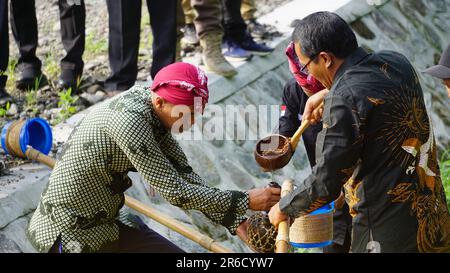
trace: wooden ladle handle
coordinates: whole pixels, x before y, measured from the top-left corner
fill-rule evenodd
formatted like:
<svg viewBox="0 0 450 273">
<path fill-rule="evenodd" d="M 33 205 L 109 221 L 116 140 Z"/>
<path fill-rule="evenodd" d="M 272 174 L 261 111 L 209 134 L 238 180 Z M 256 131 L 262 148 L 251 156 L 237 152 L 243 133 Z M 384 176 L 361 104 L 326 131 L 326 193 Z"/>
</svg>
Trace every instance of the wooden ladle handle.
<svg viewBox="0 0 450 273">
<path fill-rule="evenodd" d="M 303 120 L 300 126 L 294 134 L 290 140 L 292 150 L 294 151 L 296 148 L 300 140 L 300 138 L 304 131 L 309 127 L 310 123 L 310 121 L 308 120 Z M 318 108 L 322 108 L 324 105 L 323 101 L 316 109 Z"/>
</svg>

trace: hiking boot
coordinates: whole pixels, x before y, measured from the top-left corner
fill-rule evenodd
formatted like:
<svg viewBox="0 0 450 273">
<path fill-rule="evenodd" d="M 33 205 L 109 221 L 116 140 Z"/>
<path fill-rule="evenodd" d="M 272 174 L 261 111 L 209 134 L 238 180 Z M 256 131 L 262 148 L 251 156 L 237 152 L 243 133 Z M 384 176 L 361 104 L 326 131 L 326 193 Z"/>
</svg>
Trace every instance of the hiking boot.
<svg viewBox="0 0 450 273">
<path fill-rule="evenodd" d="M 186 24 L 182 30 L 183 34 L 183 38 L 182 39 L 183 43 L 191 45 L 197 45 L 199 42 L 194 24 Z"/>
<path fill-rule="evenodd" d="M 250 60 L 253 55 L 247 51 L 243 49 L 236 43 L 230 40 L 226 40 L 223 44 L 222 46 L 223 54 L 226 60 L 230 61 L 231 62 L 240 62 Z"/>
<path fill-rule="evenodd" d="M 252 36 L 253 37 L 259 39 L 263 39 L 269 32 L 265 25 L 261 24 L 255 19 L 246 20 L 246 22 L 248 31 Z"/>
<path fill-rule="evenodd" d="M 212 72 L 216 73 L 225 77 L 231 77 L 237 74 L 237 72 L 233 66 L 225 59 L 222 53 L 222 33 L 218 32 L 211 32 L 206 34 L 200 38 L 200 42 L 203 52 L 202 56 L 205 66 L 206 70 Z"/>
</svg>

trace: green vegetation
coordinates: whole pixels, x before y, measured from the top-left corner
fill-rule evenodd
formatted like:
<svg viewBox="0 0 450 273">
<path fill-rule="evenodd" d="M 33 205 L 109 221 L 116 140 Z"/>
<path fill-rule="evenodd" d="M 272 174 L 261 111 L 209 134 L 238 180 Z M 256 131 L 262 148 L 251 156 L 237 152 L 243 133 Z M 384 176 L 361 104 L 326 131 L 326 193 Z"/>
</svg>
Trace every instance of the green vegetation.
<svg viewBox="0 0 450 273">
<path fill-rule="evenodd" d="M 450 149 L 449 149 L 445 151 L 441 157 L 440 164 L 441 176 L 446 196 L 447 202 L 447 206 L 450 211 Z"/>
<path fill-rule="evenodd" d="M 50 80 L 51 79 L 56 79 L 59 75 L 61 70 L 60 68 L 59 61 L 57 57 L 54 52 L 56 52 L 56 51 L 53 47 L 45 57 L 43 63 L 43 68 L 44 72 Z"/>
<path fill-rule="evenodd" d="M 6 90 L 15 90 L 15 84 L 16 78 L 15 71 L 18 61 L 17 59 L 10 59 L 9 61 L 7 70 L 5 74 L 9 77 L 8 78 L 6 85 Z"/>
<path fill-rule="evenodd" d="M 95 58 L 95 56 L 103 54 L 106 54 L 108 50 L 108 40 L 104 37 L 98 37 L 97 33 L 91 32 L 86 35 L 84 59 L 87 60 L 92 59 L 90 58 Z"/>
<path fill-rule="evenodd" d="M 8 101 L 5 107 L 6 108 L 0 108 L 0 117 L 5 117 L 7 113 L 7 112 L 10 108 L 10 104 Z"/>
<path fill-rule="evenodd" d="M 40 77 L 35 79 L 35 83 L 34 87 L 25 91 L 25 106 L 28 107 L 33 107 L 37 105 L 37 91 L 39 88 L 42 77 L 42 74 Z"/>
<path fill-rule="evenodd" d="M 60 100 L 58 103 L 58 107 L 62 108 L 61 109 L 58 114 L 54 121 L 54 125 L 64 121 L 68 119 L 71 115 L 75 114 L 78 110 L 76 106 L 74 105 L 76 101 L 77 101 L 79 97 L 77 96 L 72 96 L 72 90 L 73 89 L 69 88 L 58 93 Z"/>
</svg>

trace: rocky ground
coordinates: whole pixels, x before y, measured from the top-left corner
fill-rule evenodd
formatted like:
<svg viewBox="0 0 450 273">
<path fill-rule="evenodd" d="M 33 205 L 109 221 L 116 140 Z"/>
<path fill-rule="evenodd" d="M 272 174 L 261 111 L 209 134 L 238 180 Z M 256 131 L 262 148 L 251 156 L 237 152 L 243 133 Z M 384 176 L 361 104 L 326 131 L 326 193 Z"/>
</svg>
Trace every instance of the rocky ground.
<svg viewBox="0 0 450 273">
<path fill-rule="evenodd" d="M 43 71 L 49 80 L 49 84 L 37 90 L 21 91 L 15 88 L 15 80 L 18 75 L 16 67 L 18 56 L 18 50 L 10 29 L 10 63 L 6 74 L 8 75 L 7 90 L 14 98 L 14 102 L 9 104 L 0 103 L 0 129 L 9 121 L 16 120 L 20 117 L 41 117 L 49 121 L 52 125 L 62 122 L 71 115 L 105 99 L 106 96 L 102 88 L 102 83 L 109 73 L 108 54 L 108 14 L 105 2 L 101 0 L 95 0 L 85 1 L 87 17 L 86 24 L 86 47 L 84 57 L 85 66 L 79 94 L 72 94 L 66 90 L 57 90 L 55 84 L 60 73 L 59 60 L 63 57 L 64 53 L 59 32 L 60 28 L 58 7 L 57 0 L 36 0 L 37 17 L 39 28 L 39 46 L 37 50 L 37 55 L 43 63 Z M 138 66 L 138 81 L 145 81 L 149 76 L 149 68 L 151 64 L 152 45 L 152 36 L 150 26 L 150 19 L 144 2 L 141 23 L 141 35 Z M 267 13 L 283 3 L 289 2 L 289 0 L 262 0 L 256 2 L 258 10 L 257 16 Z M 182 57 L 190 57 L 190 60 L 199 60 L 200 48 L 185 47 L 182 53 Z M 16 165 L 22 163 L 5 156 L 1 148 L 0 155 L 4 159 L 0 168 L 0 174 L 12 165 Z M 277 35 L 276 30 L 272 29 L 274 37 Z"/>
</svg>

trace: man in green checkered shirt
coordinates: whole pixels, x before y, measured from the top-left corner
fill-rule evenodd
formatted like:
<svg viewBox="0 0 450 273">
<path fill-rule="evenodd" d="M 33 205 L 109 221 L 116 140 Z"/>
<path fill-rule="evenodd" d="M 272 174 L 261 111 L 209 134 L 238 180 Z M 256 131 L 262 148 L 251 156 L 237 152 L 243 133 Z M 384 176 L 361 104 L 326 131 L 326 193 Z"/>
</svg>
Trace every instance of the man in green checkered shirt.
<svg viewBox="0 0 450 273">
<path fill-rule="evenodd" d="M 172 136 L 173 126 L 183 121 L 178 133 L 188 129 L 193 122 L 195 112 L 202 112 L 208 99 L 207 78 L 199 68 L 185 63 L 176 63 L 163 68 L 155 78 L 152 88 L 136 86 L 97 107 L 85 117 L 73 131 L 62 151 L 52 174 L 47 188 L 44 192 L 28 227 L 28 237 L 37 250 L 43 252 L 181 252 L 182 250 L 140 222 L 139 228 L 132 228 L 118 221 L 117 217 L 124 202 L 124 191 L 131 186 L 131 181 L 126 174 L 130 171 L 136 171 L 166 199 L 172 204 L 184 209 L 195 209 L 202 212 L 213 221 L 226 227 L 232 234 L 236 234 L 245 240 L 246 228 L 246 210 L 268 210 L 280 199 L 280 190 L 272 188 L 250 190 L 246 192 L 223 190 L 209 187 L 190 167 L 182 150 Z M 179 106 L 188 108 L 181 116 L 172 117 L 172 112 Z M 194 98 L 200 98 L 202 102 L 197 108 L 194 104 Z"/>
</svg>

